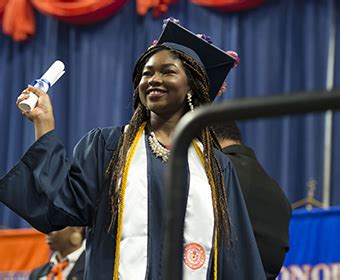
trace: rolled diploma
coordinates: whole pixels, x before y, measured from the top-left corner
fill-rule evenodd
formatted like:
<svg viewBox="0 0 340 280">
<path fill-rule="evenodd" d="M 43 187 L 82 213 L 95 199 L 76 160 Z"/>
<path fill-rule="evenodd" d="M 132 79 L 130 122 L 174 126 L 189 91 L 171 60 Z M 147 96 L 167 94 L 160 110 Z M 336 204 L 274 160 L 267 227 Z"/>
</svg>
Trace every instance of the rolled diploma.
<svg viewBox="0 0 340 280">
<path fill-rule="evenodd" d="M 35 84 L 34 87 L 40 88 L 41 89 L 46 92 L 47 92 L 52 85 L 65 73 L 64 69 L 65 69 L 64 63 L 59 60 L 56 60 L 43 75 Z M 34 109 L 36 105 L 38 100 L 38 96 L 33 93 L 29 93 L 29 98 L 26 99 L 22 101 L 18 104 L 19 109 L 23 111 L 28 112 Z"/>
</svg>

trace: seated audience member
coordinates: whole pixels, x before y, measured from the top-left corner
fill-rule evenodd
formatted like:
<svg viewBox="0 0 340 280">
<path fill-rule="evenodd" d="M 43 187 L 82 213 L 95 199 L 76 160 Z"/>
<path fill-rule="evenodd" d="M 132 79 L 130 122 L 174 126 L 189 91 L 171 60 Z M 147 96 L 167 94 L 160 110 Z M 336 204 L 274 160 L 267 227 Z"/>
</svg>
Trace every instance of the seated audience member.
<svg viewBox="0 0 340 280">
<path fill-rule="evenodd" d="M 284 261 L 285 255 L 289 248 L 289 223 L 291 216 L 291 206 L 285 195 L 280 187 L 266 172 L 258 161 L 254 152 L 252 149 L 242 144 L 242 139 L 240 131 L 235 121 L 228 121 L 221 125 L 217 125 L 213 127 L 223 151 L 231 160 L 238 176 L 246 205 L 252 225 L 267 279 L 275 279 L 279 273 Z"/>
<path fill-rule="evenodd" d="M 43 279 L 50 280 L 78 280 L 83 279 L 84 272 L 85 252 L 85 243 L 84 239 L 85 235 L 83 227 L 67 227 L 59 231 L 54 231 L 46 235 L 46 240 L 53 253 L 48 264 L 46 264 L 33 270 L 29 276 L 29 280 L 39 280 Z"/>
</svg>

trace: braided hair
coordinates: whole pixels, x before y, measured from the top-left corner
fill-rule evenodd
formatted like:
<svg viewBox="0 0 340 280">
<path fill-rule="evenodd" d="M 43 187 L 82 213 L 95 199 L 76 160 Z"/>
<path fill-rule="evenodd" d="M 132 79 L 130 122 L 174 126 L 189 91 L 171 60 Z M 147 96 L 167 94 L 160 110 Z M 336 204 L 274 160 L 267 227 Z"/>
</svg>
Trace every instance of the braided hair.
<svg viewBox="0 0 340 280">
<path fill-rule="evenodd" d="M 120 193 L 121 187 L 118 182 L 122 175 L 126 161 L 128 151 L 141 125 L 149 120 L 149 114 L 147 109 L 140 100 L 138 86 L 141 79 L 144 66 L 152 55 L 162 50 L 167 50 L 182 61 L 188 80 L 189 86 L 194 94 L 192 99 L 193 105 L 198 106 L 204 104 L 211 103 L 209 92 L 209 80 L 205 70 L 194 59 L 180 51 L 176 50 L 161 45 L 157 45 L 148 49 L 137 61 L 133 76 L 134 89 L 133 102 L 135 111 L 126 130 L 121 136 L 119 140 L 117 149 L 113 155 L 105 173 L 105 177 L 110 187 L 110 200 L 111 214 L 110 229 L 114 225 L 117 219 Z M 204 166 L 211 189 L 214 213 L 218 233 L 225 233 L 217 235 L 230 240 L 229 236 L 230 232 L 230 222 L 229 218 L 227 200 L 224 184 L 224 180 L 221 168 L 213 152 L 213 148 L 220 148 L 216 136 L 211 128 L 206 128 L 202 130 L 200 137 L 203 144 Z"/>
</svg>

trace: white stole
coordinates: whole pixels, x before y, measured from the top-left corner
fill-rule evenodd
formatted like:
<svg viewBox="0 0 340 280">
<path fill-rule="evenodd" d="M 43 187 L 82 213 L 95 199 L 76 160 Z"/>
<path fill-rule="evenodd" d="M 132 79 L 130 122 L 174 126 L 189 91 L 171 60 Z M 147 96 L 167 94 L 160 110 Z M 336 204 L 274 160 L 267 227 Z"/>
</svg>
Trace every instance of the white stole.
<svg viewBox="0 0 340 280">
<path fill-rule="evenodd" d="M 188 159 L 190 174 L 189 191 L 186 210 L 184 228 L 184 233 L 183 278 L 184 280 L 203 279 L 207 279 L 210 256 L 212 252 L 213 237 L 214 231 L 214 215 L 213 210 L 211 190 L 206 173 L 200 158 L 192 145 L 190 145 L 188 153 Z"/>
<path fill-rule="evenodd" d="M 144 280 L 146 275 L 148 252 L 148 196 L 147 153 L 145 145 L 145 134 L 144 131 L 138 143 L 128 173 L 126 190 L 124 202 L 124 212 L 120 251 L 119 276 L 119 280 Z M 189 191 L 185 219 L 184 236 L 183 275 L 183 279 L 188 280 L 193 280 L 206 279 L 208 271 L 210 257 L 212 250 L 214 227 L 214 219 L 211 192 L 207 177 L 201 161 L 193 146 L 191 145 L 188 152 L 188 156 L 190 175 Z"/>
<path fill-rule="evenodd" d="M 132 280 L 145 279 L 147 264 L 148 223 L 148 190 L 147 167 L 147 157 L 143 131 L 143 136 L 139 140 L 128 171 L 127 183 L 124 204 L 124 210 L 122 232 L 120 250 L 119 277 L 120 280 Z"/>
</svg>

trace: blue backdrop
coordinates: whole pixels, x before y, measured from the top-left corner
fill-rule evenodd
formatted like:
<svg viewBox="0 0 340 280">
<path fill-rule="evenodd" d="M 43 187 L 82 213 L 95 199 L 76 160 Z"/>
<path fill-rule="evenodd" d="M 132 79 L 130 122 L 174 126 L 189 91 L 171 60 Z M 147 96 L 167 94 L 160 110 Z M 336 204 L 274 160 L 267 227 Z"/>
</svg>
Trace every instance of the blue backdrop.
<svg viewBox="0 0 340 280">
<path fill-rule="evenodd" d="M 69 25 L 37 13 L 37 34 L 26 43 L 17 43 L 0 33 L 0 176 L 5 173 L 34 141 L 33 125 L 18 112 L 15 101 L 19 94 L 32 79 L 39 77 L 56 58 L 66 63 L 66 74 L 50 91 L 55 111 L 57 130 L 70 155 L 75 144 L 87 131 L 96 126 L 120 125 L 128 121 L 132 111 L 131 99 L 132 93 L 131 75 L 134 63 L 138 57 L 160 34 L 163 18 L 155 19 L 150 13 L 145 17 L 136 16 L 134 1 L 130 1 L 116 15 L 104 22 L 89 26 L 79 26 Z M 223 13 L 193 5 L 186 1 L 181 1 L 170 7 L 167 16 L 172 16 L 181 20 L 182 25 L 198 33 L 205 33 L 211 36 L 215 44 L 226 50 L 237 50 L 242 62 L 228 77 L 227 93 L 217 100 L 291 93 L 297 91 L 326 89 L 328 46 L 333 12 L 339 14 L 340 5 L 331 0 L 320 1 L 304 0 L 272 0 L 255 10 L 237 13 Z M 279 183 L 292 203 L 306 196 L 307 180 L 314 179 L 318 182 L 317 197 L 321 201 L 323 173 L 324 114 L 311 114 L 304 116 L 240 122 L 246 144 L 254 148 L 260 161 L 266 169 Z M 340 192 L 338 186 L 340 178 L 340 148 L 334 145 L 333 150 L 332 196 L 331 201 L 332 205 L 340 203 Z M 20 227 L 28 225 L 0 204 L 0 227 Z M 340 141 L 339 123 L 340 116 L 338 112 L 334 116 L 334 127 L 333 144 Z M 335 85 L 340 86 L 340 52 L 336 52 Z M 340 32 L 338 27 L 336 41 L 340 44 Z M 340 26 L 339 17 L 336 22 L 336 27 Z"/>
</svg>

